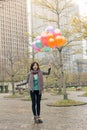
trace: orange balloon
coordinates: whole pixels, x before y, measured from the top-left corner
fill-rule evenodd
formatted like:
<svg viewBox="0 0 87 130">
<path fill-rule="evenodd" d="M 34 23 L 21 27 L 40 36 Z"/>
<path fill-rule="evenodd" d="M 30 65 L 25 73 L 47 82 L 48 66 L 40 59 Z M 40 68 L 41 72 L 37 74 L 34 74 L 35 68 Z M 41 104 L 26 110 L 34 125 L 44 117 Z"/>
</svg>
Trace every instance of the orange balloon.
<svg viewBox="0 0 87 130">
<path fill-rule="evenodd" d="M 64 46 L 66 42 L 66 38 L 63 36 L 58 36 L 55 38 L 56 46 L 59 47 Z"/>
<path fill-rule="evenodd" d="M 48 41 L 48 45 L 51 49 L 52 48 L 56 47 L 55 40 L 56 39 L 51 38 L 50 37 Z"/>
<path fill-rule="evenodd" d="M 54 35 L 52 33 L 48 33 L 48 35 L 47 33 L 48 39 L 53 38 L 54 40 Z"/>
<path fill-rule="evenodd" d="M 62 44 L 65 45 L 66 43 L 66 38 L 64 37 L 62 37 Z"/>
</svg>

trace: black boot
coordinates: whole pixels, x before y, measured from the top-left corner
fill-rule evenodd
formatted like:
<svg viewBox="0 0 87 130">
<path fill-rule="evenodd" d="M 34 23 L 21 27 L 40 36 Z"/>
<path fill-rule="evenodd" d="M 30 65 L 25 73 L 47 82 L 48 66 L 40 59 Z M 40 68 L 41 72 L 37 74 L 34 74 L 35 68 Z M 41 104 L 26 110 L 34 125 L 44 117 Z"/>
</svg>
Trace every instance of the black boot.
<svg viewBox="0 0 87 130">
<path fill-rule="evenodd" d="M 38 116 L 38 121 L 39 123 L 43 123 L 42 118 L 41 120 L 40 116 Z"/>
<path fill-rule="evenodd" d="M 39 122 L 38 117 L 36 116 L 34 116 L 34 123 L 38 124 Z"/>
</svg>

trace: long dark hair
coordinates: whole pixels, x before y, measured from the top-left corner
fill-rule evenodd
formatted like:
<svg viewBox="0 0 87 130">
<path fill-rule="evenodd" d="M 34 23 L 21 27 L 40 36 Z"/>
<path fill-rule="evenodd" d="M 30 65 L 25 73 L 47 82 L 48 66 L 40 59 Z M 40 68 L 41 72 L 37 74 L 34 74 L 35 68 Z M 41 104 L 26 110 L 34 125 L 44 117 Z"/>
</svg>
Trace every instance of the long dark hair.
<svg viewBox="0 0 87 130">
<path fill-rule="evenodd" d="M 36 63 L 38 67 L 37 70 L 41 69 L 40 68 L 38 62 L 33 62 L 30 67 L 30 71 L 33 70 L 33 67 Z"/>
</svg>

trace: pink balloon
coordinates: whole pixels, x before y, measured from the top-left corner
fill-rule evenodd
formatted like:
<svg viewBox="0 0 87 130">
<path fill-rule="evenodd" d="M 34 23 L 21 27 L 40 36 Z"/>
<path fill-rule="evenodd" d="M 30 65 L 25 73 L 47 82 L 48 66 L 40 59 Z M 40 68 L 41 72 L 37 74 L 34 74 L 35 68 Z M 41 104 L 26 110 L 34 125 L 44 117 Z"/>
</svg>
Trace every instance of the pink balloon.
<svg viewBox="0 0 87 130">
<path fill-rule="evenodd" d="M 36 46 L 35 41 L 32 45 L 33 49 L 35 49 L 37 51 L 42 51 Z"/>
<path fill-rule="evenodd" d="M 49 26 L 44 30 L 49 33 L 54 33 L 54 27 L 53 26 Z"/>
<path fill-rule="evenodd" d="M 62 34 L 60 30 L 61 29 L 55 29 L 54 34 L 55 38 L 57 36 L 61 36 Z"/>
<path fill-rule="evenodd" d="M 35 42 L 37 40 L 41 40 L 41 36 L 37 36 L 35 39 Z"/>
</svg>

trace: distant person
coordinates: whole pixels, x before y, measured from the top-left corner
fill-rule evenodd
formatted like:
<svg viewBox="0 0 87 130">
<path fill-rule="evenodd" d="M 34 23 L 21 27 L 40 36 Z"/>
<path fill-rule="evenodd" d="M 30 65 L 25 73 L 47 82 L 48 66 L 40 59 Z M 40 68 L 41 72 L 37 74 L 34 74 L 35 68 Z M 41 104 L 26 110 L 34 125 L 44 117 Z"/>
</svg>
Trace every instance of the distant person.
<svg viewBox="0 0 87 130">
<path fill-rule="evenodd" d="M 51 66 L 49 64 L 48 71 L 49 72 L 44 72 L 40 70 L 39 64 L 37 62 L 33 62 L 30 67 L 30 71 L 28 75 L 27 81 L 24 83 L 19 84 L 16 86 L 19 86 L 24 85 L 28 83 L 29 91 L 30 89 L 30 94 L 32 102 L 32 110 L 34 117 L 34 122 L 37 123 L 43 123 L 43 122 L 40 117 L 40 107 L 41 109 L 40 105 L 41 107 L 40 103 L 43 89 L 43 75 L 49 75 L 51 70 Z"/>
</svg>

